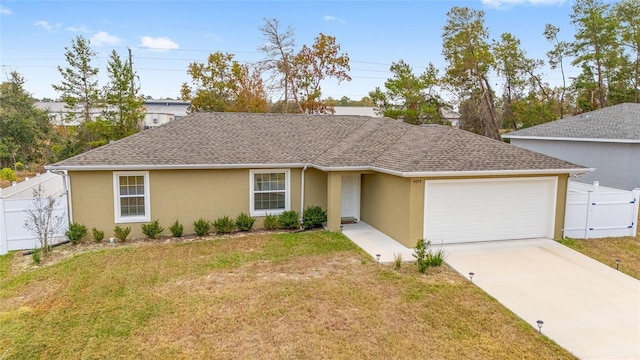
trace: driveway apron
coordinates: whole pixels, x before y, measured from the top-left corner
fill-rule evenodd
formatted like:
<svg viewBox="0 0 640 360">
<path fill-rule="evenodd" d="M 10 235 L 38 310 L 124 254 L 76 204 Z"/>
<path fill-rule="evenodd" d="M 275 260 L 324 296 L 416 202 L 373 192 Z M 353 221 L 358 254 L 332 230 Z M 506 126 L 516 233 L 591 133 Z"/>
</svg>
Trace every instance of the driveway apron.
<svg viewBox="0 0 640 360">
<path fill-rule="evenodd" d="M 549 239 L 532 239 L 446 245 L 442 246 L 447 255 L 446 262 L 465 277 L 470 278 L 469 273 L 474 273 L 471 281 L 538 330 L 537 321 L 543 320 L 541 332 L 581 359 L 640 359 L 640 281 Z"/>
</svg>

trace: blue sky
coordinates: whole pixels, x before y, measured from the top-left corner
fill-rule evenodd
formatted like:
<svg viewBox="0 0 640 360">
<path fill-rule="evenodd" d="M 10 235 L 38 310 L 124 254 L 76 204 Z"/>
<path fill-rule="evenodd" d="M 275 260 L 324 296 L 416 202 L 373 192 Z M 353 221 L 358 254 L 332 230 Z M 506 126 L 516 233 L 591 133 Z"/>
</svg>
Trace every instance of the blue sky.
<svg viewBox="0 0 640 360">
<path fill-rule="evenodd" d="M 572 41 L 574 29 L 570 23 L 571 1 L 563 0 L 371 1 L 131 1 L 58 1 L 0 0 L 0 59 L 3 82 L 10 71 L 16 70 L 25 77 L 27 90 L 36 97 L 58 98 L 51 85 L 62 81 L 56 66 L 66 66 L 64 50 L 78 34 L 87 37 L 98 55 L 94 63 L 100 70 L 100 86 L 106 85 L 106 64 L 111 50 L 115 49 L 126 58 L 128 47 L 132 49 L 135 70 L 140 78 L 141 93 L 156 97 L 179 97 L 180 84 L 189 80 L 186 70 L 189 63 L 195 61 L 204 62 L 209 53 L 219 51 L 234 53 L 240 62 L 254 62 L 264 57 L 256 49 L 265 42 L 258 28 L 263 24 L 263 18 L 279 18 L 280 24 L 294 27 L 298 48 L 303 44 L 310 45 L 319 32 L 334 36 L 350 58 L 352 81 L 339 84 L 331 81 L 323 83 L 323 96 L 361 98 L 391 76 L 388 70 L 391 63 L 403 59 L 419 73 L 431 61 L 443 72 L 445 65 L 441 52 L 441 35 L 447 12 L 454 6 L 465 6 L 486 11 L 485 22 L 495 40 L 504 32 L 510 32 L 520 39 L 529 56 L 546 59 L 545 53 L 550 47 L 542 34 L 546 22 L 561 27 L 560 38 Z M 557 73 L 546 70 L 547 81 L 558 84 L 562 80 Z"/>
</svg>

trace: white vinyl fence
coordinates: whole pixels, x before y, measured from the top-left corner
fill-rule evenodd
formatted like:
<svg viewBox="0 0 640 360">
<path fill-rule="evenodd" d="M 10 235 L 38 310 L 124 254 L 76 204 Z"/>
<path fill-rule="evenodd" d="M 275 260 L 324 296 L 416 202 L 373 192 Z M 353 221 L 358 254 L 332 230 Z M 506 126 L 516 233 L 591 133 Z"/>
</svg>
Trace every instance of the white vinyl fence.
<svg viewBox="0 0 640 360">
<path fill-rule="evenodd" d="M 564 228 L 564 237 L 584 239 L 610 237 L 636 236 L 639 206 L 640 190 L 627 191 L 599 186 L 597 181 L 592 185 L 569 181 Z"/>
<path fill-rule="evenodd" d="M 0 255 L 5 254 L 9 251 L 38 248 L 40 244 L 37 238 L 24 227 L 27 216 L 26 211 L 33 205 L 33 191 L 40 185 L 44 191 L 44 196 L 55 198 L 55 208 L 52 216 L 62 217 L 63 223 L 51 243 L 55 244 L 65 239 L 64 232 L 68 229 L 67 200 L 64 183 L 65 177 L 51 173 L 46 173 L 4 189 L 0 189 Z"/>
</svg>

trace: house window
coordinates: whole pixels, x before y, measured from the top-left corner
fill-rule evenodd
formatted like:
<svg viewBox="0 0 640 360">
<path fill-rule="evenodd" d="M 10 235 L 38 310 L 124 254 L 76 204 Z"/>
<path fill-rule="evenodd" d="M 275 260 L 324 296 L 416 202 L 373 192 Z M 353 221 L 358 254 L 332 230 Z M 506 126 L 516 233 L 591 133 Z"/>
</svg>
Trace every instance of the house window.
<svg viewBox="0 0 640 360">
<path fill-rule="evenodd" d="M 148 172 L 114 172 L 114 197 L 115 219 L 115 223 L 144 222 L 150 221 L 149 177 Z"/>
<path fill-rule="evenodd" d="M 289 170 L 250 170 L 250 212 L 252 216 L 265 216 L 268 214 L 279 214 L 289 209 L 290 178 L 290 174 Z"/>
</svg>

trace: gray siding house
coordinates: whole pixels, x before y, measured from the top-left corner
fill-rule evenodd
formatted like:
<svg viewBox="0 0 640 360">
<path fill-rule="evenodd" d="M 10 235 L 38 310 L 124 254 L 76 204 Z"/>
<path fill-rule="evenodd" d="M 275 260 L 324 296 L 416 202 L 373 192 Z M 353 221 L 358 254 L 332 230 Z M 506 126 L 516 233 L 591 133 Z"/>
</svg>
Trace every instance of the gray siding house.
<svg viewBox="0 0 640 360">
<path fill-rule="evenodd" d="M 597 169 L 575 180 L 582 182 L 590 183 L 597 181 L 604 186 L 621 189 L 630 190 L 640 187 L 640 104 L 632 103 L 624 103 L 528 128 L 508 133 L 503 135 L 503 139 L 509 139 L 512 145 L 592 168 Z"/>
</svg>

